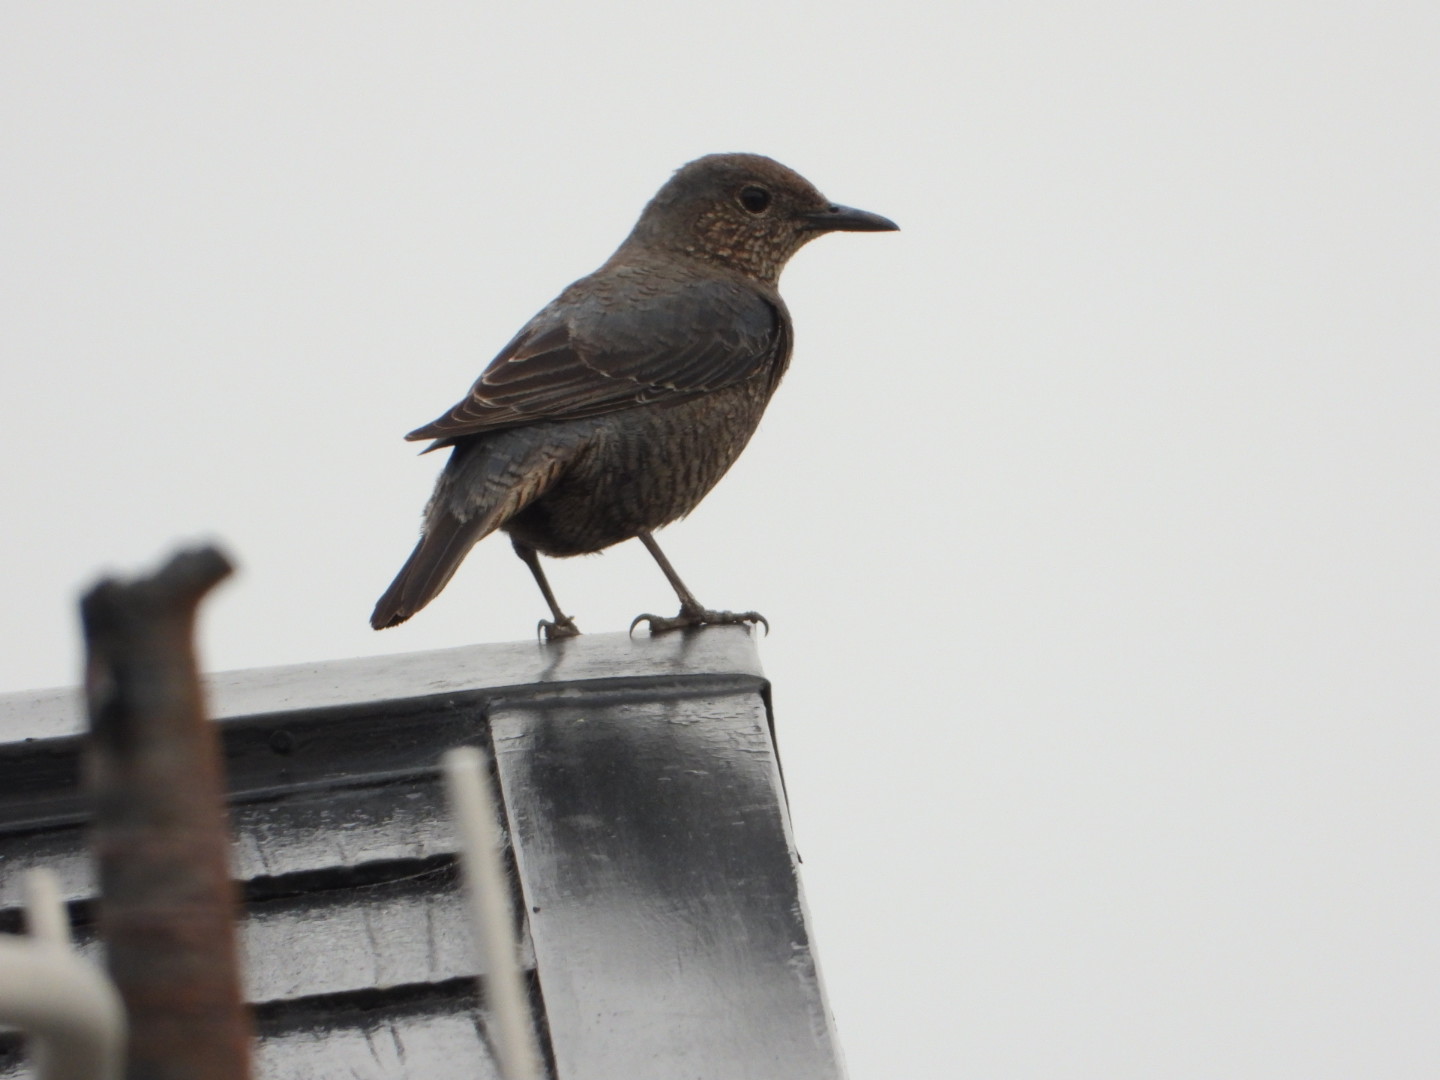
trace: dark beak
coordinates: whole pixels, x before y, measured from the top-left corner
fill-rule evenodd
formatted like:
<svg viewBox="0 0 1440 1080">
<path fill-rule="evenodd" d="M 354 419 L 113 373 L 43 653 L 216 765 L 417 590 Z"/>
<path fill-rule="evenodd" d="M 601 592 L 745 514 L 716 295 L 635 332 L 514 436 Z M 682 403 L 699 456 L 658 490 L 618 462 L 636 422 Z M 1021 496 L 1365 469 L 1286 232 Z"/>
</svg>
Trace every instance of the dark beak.
<svg viewBox="0 0 1440 1080">
<path fill-rule="evenodd" d="M 898 231 L 899 227 L 889 219 L 877 214 L 840 205 L 832 204 L 825 209 L 805 215 L 809 228 L 821 231 Z"/>
</svg>

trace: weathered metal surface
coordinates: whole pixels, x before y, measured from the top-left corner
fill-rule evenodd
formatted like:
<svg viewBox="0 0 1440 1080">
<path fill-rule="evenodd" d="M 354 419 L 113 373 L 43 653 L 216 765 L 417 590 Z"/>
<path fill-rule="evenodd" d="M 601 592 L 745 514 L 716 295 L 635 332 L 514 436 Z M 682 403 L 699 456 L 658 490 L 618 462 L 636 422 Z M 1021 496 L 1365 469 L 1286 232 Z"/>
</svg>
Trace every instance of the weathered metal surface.
<svg viewBox="0 0 1440 1080">
<path fill-rule="evenodd" d="M 264 1031 L 256 1056 L 255 1080 L 494 1080 L 500 1080 L 482 1030 L 480 1001 L 472 994 L 458 994 L 416 1007 L 408 1003 L 391 1009 L 371 1022 L 359 1025 L 338 1023 L 322 1014 L 299 1025 Z"/>
<path fill-rule="evenodd" d="M 836 1078 L 842 1072 L 811 949 L 766 710 L 758 694 L 738 693 L 651 698 L 621 697 L 573 704 L 513 705 L 493 712 L 492 730 L 559 1077 L 569 1080 L 641 1080 L 645 1078 Z"/>
<path fill-rule="evenodd" d="M 749 633 L 741 627 L 656 639 L 588 635 L 556 646 L 508 645 L 216 676 L 232 806 L 232 865 L 245 886 L 247 916 L 241 928 L 248 996 L 257 1008 L 256 1076 L 278 1080 L 364 1077 L 439 1080 L 496 1076 L 485 1033 L 487 1020 L 454 865 L 455 841 L 436 771 L 442 751 L 463 743 L 493 748 L 524 878 L 526 963 L 549 1035 L 558 1080 L 757 1077 L 786 1080 L 840 1076 L 831 1028 L 812 958 L 769 728 L 765 688 Z M 93 879 L 83 847 L 84 808 L 74 789 L 76 738 L 66 735 L 67 695 L 48 693 L 0 701 L 0 731 L 21 727 L 16 741 L 0 742 L 0 930 L 18 927 L 16 871 L 38 864 L 58 870 L 83 949 L 93 951 Z M 0 1037 L 0 1080 L 25 1076 L 13 1041 Z"/>
<path fill-rule="evenodd" d="M 255 1002 L 278 1002 L 328 994 L 435 983 L 480 974 L 451 862 L 414 877 L 352 890 L 332 890 L 252 903 L 243 929 L 248 997 Z"/>
<path fill-rule="evenodd" d="M 485 974 L 477 965 L 453 862 L 447 859 L 386 881 L 368 882 L 361 888 L 302 891 L 276 899 L 251 899 L 240 927 L 247 1001 L 275 1003 L 325 996 L 426 985 Z M 88 908 L 81 906 L 76 948 L 84 957 L 97 963 L 103 960 Z M 533 969 L 533 954 L 526 939 L 521 960 Z"/>
<path fill-rule="evenodd" d="M 218 673 L 206 680 L 211 716 L 220 720 L 263 715 L 273 716 L 453 694 L 475 694 L 561 683 L 580 684 L 620 677 L 643 680 L 704 675 L 763 675 L 748 628 L 710 627 L 704 633 L 630 637 L 624 634 L 588 635 L 545 645 L 525 642 L 471 646 L 422 653 L 370 657 Z M 0 694 L 0 744 L 30 738 L 49 738 L 78 733 L 84 729 L 83 703 L 73 687 Z"/>
<path fill-rule="evenodd" d="M 277 799 L 269 794 L 255 801 L 233 802 L 249 793 L 232 789 L 232 824 L 231 867 L 240 880 L 289 875 L 333 867 L 408 860 L 423 860 L 454 852 L 453 833 L 443 803 L 443 791 L 433 777 L 419 776 L 380 784 L 304 787 Z M 20 870 L 44 865 L 56 872 L 66 901 L 84 900 L 94 896 L 93 871 L 82 826 L 48 828 L 31 834 L 24 845 L 0 845 L 0 909 L 17 907 L 20 900 Z"/>
</svg>

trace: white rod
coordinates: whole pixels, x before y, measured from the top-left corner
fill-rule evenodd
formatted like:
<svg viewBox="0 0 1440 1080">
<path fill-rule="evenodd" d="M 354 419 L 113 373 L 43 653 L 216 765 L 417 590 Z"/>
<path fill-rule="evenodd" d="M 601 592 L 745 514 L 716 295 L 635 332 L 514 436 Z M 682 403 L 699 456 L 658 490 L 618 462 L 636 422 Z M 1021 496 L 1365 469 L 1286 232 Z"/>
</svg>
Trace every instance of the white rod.
<svg viewBox="0 0 1440 1080">
<path fill-rule="evenodd" d="M 495 810 L 497 805 L 483 754 L 472 746 L 450 749 L 441 760 L 460 845 L 460 857 L 473 924 L 479 948 L 484 989 L 495 1025 L 492 1036 L 503 1080 L 540 1080 L 542 1075 L 534 1024 L 520 963 L 520 942 L 516 932 Z"/>
<path fill-rule="evenodd" d="M 37 1072 L 42 1080 L 119 1080 L 123 1064 L 124 1016 L 118 993 L 105 975 L 70 950 L 47 942 L 0 934 L 0 1022 L 23 1029 L 43 1049 Z"/>
<path fill-rule="evenodd" d="M 22 878 L 22 893 L 28 935 L 32 939 L 69 948 L 72 943 L 68 916 L 62 898 L 58 877 L 50 869 L 36 868 L 26 872 Z"/>
<path fill-rule="evenodd" d="M 22 876 L 21 887 L 27 933 L 32 941 L 52 945 L 67 951 L 71 949 L 72 943 L 68 915 L 62 896 L 58 877 L 47 868 L 33 868 Z M 56 1074 L 56 1057 L 43 1036 L 35 1035 L 29 1041 L 30 1058 L 38 1080 L 53 1080 Z"/>
</svg>

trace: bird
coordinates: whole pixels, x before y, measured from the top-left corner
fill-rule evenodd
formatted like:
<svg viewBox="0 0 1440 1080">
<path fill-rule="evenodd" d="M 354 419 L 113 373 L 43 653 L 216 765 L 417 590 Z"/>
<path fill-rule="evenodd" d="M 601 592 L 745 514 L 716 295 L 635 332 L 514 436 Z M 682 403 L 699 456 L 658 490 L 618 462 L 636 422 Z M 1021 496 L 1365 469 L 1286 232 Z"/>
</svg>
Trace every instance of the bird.
<svg viewBox="0 0 1440 1080">
<path fill-rule="evenodd" d="M 651 634 L 718 624 L 768 624 L 759 613 L 707 610 L 684 583 L 654 539 L 652 532 L 689 514 L 722 477 L 748 443 L 789 364 L 793 339 L 791 318 L 777 288 L 781 270 L 802 245 L 827 232 L 892 232 L 899 227 L 886 217 L 831 202 L 798 173 L 766 156 L 744 152 L 706 155 L 679 168 L 648 203 L 625 241 L 599 269 L 569 286 L 519 330 L 452 409 L 404 438 L 451 450 L 425 510 L 420 540 L 370 616 L 376 630 L 403 624 L 440 594 L 474 544 L 495 531 L 504 531 L 535 579 L 552 616 L 537 627 L 544 642 L 579 635 L 578 624 L 557 603 L 538 556 L 567 557 L 597 552 L 635 537 L 647 548 L 681 601 L 677 616 L 638 615 L 629 630 L 646 623 Z"/>
</svg>

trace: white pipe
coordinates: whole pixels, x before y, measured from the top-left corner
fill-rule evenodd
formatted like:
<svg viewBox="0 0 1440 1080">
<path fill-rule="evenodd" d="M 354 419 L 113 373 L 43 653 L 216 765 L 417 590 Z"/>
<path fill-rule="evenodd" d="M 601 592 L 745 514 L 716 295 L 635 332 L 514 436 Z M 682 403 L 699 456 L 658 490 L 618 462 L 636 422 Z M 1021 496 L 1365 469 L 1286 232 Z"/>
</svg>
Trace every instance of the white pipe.
<svg viewBox="0 0 1440 1080">
<path fill-rule="evenodd" d="M 524 986 L 520 961 L 520 945 L 511 908 L 509 888 L 501 853 L 501 838 L 495 815 L 496 804 L 483 754 L 472 746 L 449 750 L 441 759 L 460 844 L 460 859 L 467 887 L 471 918 L 481 955 L 484 991 L 496 1026 L 492 1036 L 503 1080 L 540 1080 L 542 1073 L 529 997 Z"/>
<path fill-rule="evenodd" d="M 33 1055 L 39 1064 L 37 1073 L 41 1080 L 118 1080 L 122 1070 L 125 1023 L 122 1003 L 113 985 L 105 975 L 60 943 L 0 934 L 0 1022 L 23 1029 L 41 1052 Z"/>
<path fill-rule="evenodd" d="M 27 933 L 31 939 L 70 948 L 72 943 L 68 916 L 64 904 L 58 878 L 51 870 L 36 868 L 25 873 L 21 883 L 23 904 L 25 909 Z"/>
</svg>

